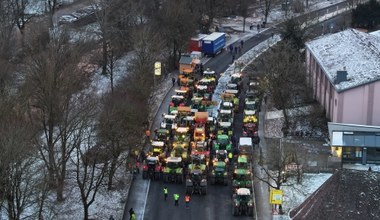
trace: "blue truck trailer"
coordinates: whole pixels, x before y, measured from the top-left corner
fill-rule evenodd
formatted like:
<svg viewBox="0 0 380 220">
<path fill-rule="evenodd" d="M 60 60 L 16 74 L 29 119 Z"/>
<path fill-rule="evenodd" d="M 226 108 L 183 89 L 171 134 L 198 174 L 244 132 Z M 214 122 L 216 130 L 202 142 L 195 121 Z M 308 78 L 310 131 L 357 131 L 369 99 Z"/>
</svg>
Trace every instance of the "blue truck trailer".
<svg viewBox="0 0 380 220">
<path fill-rule="evenodd" d="M 226 43 L 225 34 L 226 33 L 217 32 L 215 32 L 211 34 L 202 39 L 202 50 L 203 54 L 211 56 L 214 56 L 220 52 L 224 47 Z"/>
</svg>

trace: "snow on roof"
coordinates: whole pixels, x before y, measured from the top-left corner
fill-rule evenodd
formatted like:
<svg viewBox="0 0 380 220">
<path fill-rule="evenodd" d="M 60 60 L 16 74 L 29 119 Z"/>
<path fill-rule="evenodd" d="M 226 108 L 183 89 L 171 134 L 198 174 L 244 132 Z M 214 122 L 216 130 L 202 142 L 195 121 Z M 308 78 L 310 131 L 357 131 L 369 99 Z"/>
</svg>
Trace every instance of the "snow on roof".
<svg viewBox="0 0 380 220">
<path fill-rule="evenodd" d="M 358 31 L 354 29 L 349 29 L 347 30 L 319 38 L 305 44 L 308 50 L 312 53 L 316 60 L 324 71 L 331 83 L 334 85 L 337 92 L 341 92 L 345 90 L 357 87 L 380 79 L 380 37 L 375 34 L 369 34 Z M 337 71 L 342 71 L 345 67 L 347 72 L 347 80 L 338 84 L 334 84 L 334 81 L 337 75 Z"/>
<path fill-rule="evenodd" d="M 369 34 L 379 37 L 380 37 L 380 30 L 375 31 L 369 33 Z"/>
<path fill-rule="evenodd" d="M 250 195 L 250 190 L 247 188 L 240 188 L 237 190 L 237 194 L 240 195 Z"/>
<path fill-rule="evenodd" d="M 206 37 L 208 35 L 206 34 L 199 34 L 195 36 L 190 39 L 194 41 L 199 41 Z"/>
<path fill-rule="evenodd" d="M 211 41 L 215 40 L 221 36 L 225 35 L 225 33 L 217 32 L 215 32 L 211 34 L 202 39 L 204 41 Z"/>
</svg>

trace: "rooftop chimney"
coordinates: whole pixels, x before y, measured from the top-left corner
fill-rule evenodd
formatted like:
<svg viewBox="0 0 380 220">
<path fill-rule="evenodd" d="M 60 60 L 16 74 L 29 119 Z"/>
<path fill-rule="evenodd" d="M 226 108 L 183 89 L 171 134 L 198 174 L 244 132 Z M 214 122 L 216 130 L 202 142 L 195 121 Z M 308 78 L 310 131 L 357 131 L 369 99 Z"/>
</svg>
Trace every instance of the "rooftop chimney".
<svg viewBox="0 0 380 220">
<path fill-rule="evenodd" d="M 335 80 L 335 84 L 338 84 L 342 82 L 347 81 L 347 74 L 348 74 L 346 70 L 346 67 L 343 67 L 343 71 L 337 71 L 337 75 Z"/>
</svg>

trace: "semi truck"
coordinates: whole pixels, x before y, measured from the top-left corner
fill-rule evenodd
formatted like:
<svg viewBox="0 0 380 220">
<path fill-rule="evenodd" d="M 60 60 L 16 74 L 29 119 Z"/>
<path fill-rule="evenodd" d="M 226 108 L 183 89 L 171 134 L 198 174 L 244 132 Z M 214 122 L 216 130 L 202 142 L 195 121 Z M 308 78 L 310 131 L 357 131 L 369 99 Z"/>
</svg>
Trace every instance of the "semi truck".
<svg viewBox="0 0 380 220">
<path fill-rule="evenodd" d="M 220 51 L 221 52 L 225 45 L 226 44 L 225 33 L 217 32 L 215 32 L 202 39 L 202 51 L 204 55 L 213 56 L 217 55 Z"/>
</svg>

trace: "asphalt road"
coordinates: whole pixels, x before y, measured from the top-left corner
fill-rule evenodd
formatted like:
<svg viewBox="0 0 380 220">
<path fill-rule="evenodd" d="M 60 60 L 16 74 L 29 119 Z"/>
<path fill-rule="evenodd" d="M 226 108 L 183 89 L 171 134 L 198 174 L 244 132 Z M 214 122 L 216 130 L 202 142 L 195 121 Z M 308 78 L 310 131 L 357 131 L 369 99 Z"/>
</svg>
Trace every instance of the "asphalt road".
<svg viewBox="0 0 380 220">
<path fill-rule="evenodd" d="M 208 190 L 207 195 L 193 195 L 191 199 L 190 208 L 186 209 L 184 204 L 185 184 L 165 184 L 169 190 L 169 197 L 167 201 L 164 201 L 162 190 L 164 186 L 163 181 L 150 181 L 150 184 L 142 183 L 140 179 L 132 185 L 131 191 L 136 190 L 148 190 L 147 198 L 128 198 L 126 206 L 126 213 L 129 207 L 135 207 L 139 205 L 145 206 L 143 213 L 138 213 L 138 216 L 144 215 L 144 220 L 195 219 L 252 219 L 252 217 L 245 216 L 237 217 L 232 217 L 231 190 L 231 183 L 227 186 L 208 186 Z M 223 51 L 205 65 L 205 68 L 209 67 L 219 73 L 224 72 L 232 62 L 232 57 L 227 51 Z M 270 37 L 272 32 L 276 33 L 276 29 L 269 29 L 245 41 L 243 53 Z M 170 98 L 173 93 L 173 88 L 168 94 L 162 104 L 152 127 L 158 127 L 161 120 L 160 115 L 167 111 L 167 107 L 170 101 Z M 341 6 L 333 6 L 327 9 L 319 10 L 308 15 L 302 16 L 297 19 L 309 19 L 315 16 L 323 16 L 324 13 L 331 13 L 332 10 L 341 8 L 344 4 L 342 2 Z M 236 137 L 240 137 L 242 124 L 242 113 L 235 116 Z M 262 196 L 256 197 L 256 203 L 267 203 L 268 201 L 266 194 L 258 193 Z M 173 193 L 179 193 L 180 197 L 180 202 L 178 207 L 174 206 L 174 202 L 172 197 Z M 263 219 L 268 210 L 258 210 L 259 219 Z M 256 187 L 257 182 L 255 182 L 255 189 L 260 187 Z M 124 219 L 128 219 L 126 214 Z M 141 178 L 141 174 L 140 176 L 136 178 Z"/>
</svg>

